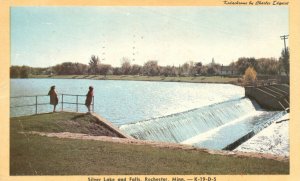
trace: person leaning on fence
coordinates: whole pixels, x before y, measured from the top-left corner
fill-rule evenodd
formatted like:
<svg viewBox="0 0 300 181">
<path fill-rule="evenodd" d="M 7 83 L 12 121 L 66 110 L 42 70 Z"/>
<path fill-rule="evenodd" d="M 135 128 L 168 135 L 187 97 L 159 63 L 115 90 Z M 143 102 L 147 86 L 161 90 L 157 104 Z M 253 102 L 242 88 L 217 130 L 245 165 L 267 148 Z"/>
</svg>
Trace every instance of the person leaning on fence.
<svg viewBox="0 0 300 181">
<path fill-rule="evenodd" d="M 91 85 L 89 88 L 88 94 L 87 92 L 85 104 L 87 106 L 88 110 L 88 112 L 90 112 L 90 108 L 93 98 L 94 93 L 93 92 L 93 88 Z"/>
<path fill-rule="evenodd" d="M 50 91 L 49 90 L 48 94 L 50 97 L 50 104 L 52 104 L 54 106 L 53 111 L 53 112 L 57 111 L 54 109 L 56 109 L 56 105 L 58 104 L 58 98 L 57 94 L 55 90 L 55 86 L 51 86 Z"/>
</svg>

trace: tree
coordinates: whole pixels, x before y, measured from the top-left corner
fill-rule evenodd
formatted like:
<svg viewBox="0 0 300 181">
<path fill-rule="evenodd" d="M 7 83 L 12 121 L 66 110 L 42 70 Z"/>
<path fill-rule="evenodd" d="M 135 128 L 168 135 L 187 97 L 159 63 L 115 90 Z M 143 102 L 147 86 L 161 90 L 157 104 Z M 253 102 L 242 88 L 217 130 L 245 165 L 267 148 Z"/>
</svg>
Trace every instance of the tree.
<svg viewBox="0 0 300 181">
<path fill-rule="evenodd" d="M 129 59 L 125 57 L 123 57 L 122 60 L 121 66 L 121 70 L 123 75 L 128 75 L 131 71 L 131 64 Z"/>
<path fill-rule="evenodd" d="M 115 67 L 113 68 L 112 69 L 113 75 L 121 75 L 122 73 L 121 68 L 119 67 Z"/>
<path fill-rule="evenodd" d="M 28 78 L 29 77 L 30 67 L 26 66 L 22 66 L 20 72 L 20 77 L 23 78 Z"/>
<path fill-rule="evenodd" d="M 62 75 L 82 75 L 87 73 L 88 69 L 88 65 L 80 63 L 64 62 L 63 63 L 55 65 L 55 66 L 48 68 L 52 71 L 50 72 L 54 71 L 55 74 Z M 48 72 L 49 74 L 49 71 Z"/>
<path fill-rule="evenodd" d="M 256 69 L 257 67 L 257 62 L 255 58 L 251 58 L 241 57 L 241 59 L 240 57 L 236 63 L 236 66 L 238 71 L 240 74 L 244 74 L 246 69 L 250 66 Z"/>
<path fill-rule="evenodd" d="M 157 61 L 150 60 L 146 62 L 143 67 L 143 73 L 144 75 L 153 76 L 158 75 L 159 71 L 159 67 Z"/>
<path fill-rule="evenodd" d="M 130 74 L 133 75 L 139 75 L 141 73 L 142 67 L 142 66 L 135 64 L 133 65 L 132 65 Z"/>
<path fill-rule="evenodd" d="M 11 66 L 10 69 L 10 78 L 19 78 L 20 76 L 20 67 L 18 66 Z"/>
<path fill-rule="evenodd" d="M 208 67 L 207 72 L 207 74 L 211 75 L 215 75 L 217 72 L 217 70 L 215 66 L 210 66 L 212 67 Z"/>
<path fill-rule="evenodd" d="M 187 62 L 186 62 L 182 65 L 181 70 L 181 74 L 185 76 L 188 76 L 190 73 L 190 64 Z"/>
<path fill-rule="evenodd" d="M 45 68 L 37 67 L 30 67 L 30 74 L 34 75 L 38 75 L 47 74 L 47 73 L 50 74 L 51 68 L 49 67 Z"/>
<path fill-rule="evenodd" d="M 100 63 L 98 56 L 97 57 L 94 55 L 92 55 L 90 60 L 89 63 L 89 72 L 92 74 L 97 74 L 98 72 L 98 67 Z"/>
<path fill-rule="evenodd" d="M 281 63 L 281 66 L 284 70 L 287 76 L 289 76 L 290 68 L 290 60 L 289 62 L 290 57 L 289 48 L 287 48 L 285 52 L 284 48 L 281 53 L 281 57 L 279 59 Z"/>
<path fill-rule="evenodd" d="M 252 67 L 248 67 L 245 72 L 244 77 L 244 82 L 249 82 L 253 83 L 257 80 L 256 79 L 257 74 L 254 68 Z"/>
<path fill-rule="evenodd" d="M 60 75 L 61 69 L 61 64 L 58 64 L 54 66 L 53 65 L 52 69 L 56 75 L 57 74 Z"/>
<path fill-rule="evenodd" d="M 182 76 L 182 72 L 183 72 L 182 68 L 179 64 L 179 68 L 178 66 L 177 71 L 178 76 Z"/>
<path fill-rule="evenodd" d="M 193 75 L 194 76 L 202 74 L 202 68 L 203 70 L 202 62 L 195 62 L 197 63 L 190 62 L 190 66 L 189 75 Z"/>
<path fill-rule="evenodd" d="M 170 76 L 175 77 L 177 75 L 177 71 L 175 67 L 173 66 L 168 66 L 164 67 L 161 67 L 160 70 L 161 70 L 160 74 L 166 76 Z"/>
<path fill-rule="evenodd" d="M 64 75 L 74 75 L 76 71 L 76 69 L 74 65 L 74 63 L 70 62 L 66 62 L 62 63 L 62 70 Z"/>
<path fill-rule="evenodd" d="M 201 69 L 201 75 L 207 75 L 208 73 L 208 67 L 206 66 L 202 66 Z"/>
<path fill-rule="evenodd" d="M 280 70 L 279 63 L 278 61 L 273 58 L 262 58 L 257 60 L 257 73 L 264 75 L 274 75 L 278 74 Z"/>
<path fill-rule="evenodd" d="M 231 62 L 229 65 L 229 66 L 231 70 L 231 74 L 233 74 L 231 75 L 236 74 L 235 71 L 237 68 L 236 67 L 236 63 L 235 62 Z"/>
<path fill-rule="evenodd" d="M 196 62 L 195 65 L 196 66 L 202 67 L 202 65 L 203 67 L 202 62 Z"/>
<path fill-rule="evenodd" d="M 112 68 L 112 66 L 108 64 L 100 64 L 99 69 L 100 75 L 104 75 L 106 78 L 106 76 Z"/>
<path fill-rule="evenodd" d="M 85 64 L 80 63 L 76 63 L 74 64 L 75 74 L 80 75 L 86 74 L 88 70 L 88 66 Z"/>
</svg>

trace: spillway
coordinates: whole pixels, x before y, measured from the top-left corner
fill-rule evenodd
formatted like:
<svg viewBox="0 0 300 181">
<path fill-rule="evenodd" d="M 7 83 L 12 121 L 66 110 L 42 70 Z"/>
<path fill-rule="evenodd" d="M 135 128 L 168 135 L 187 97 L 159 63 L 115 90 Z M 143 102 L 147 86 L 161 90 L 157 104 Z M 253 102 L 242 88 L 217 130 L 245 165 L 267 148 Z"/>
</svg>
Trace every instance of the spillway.
<svg viewBox="0 0 300 181">
<path fill-rule="evenodd" d="M 271 122 L 285 113 L 281 111 L 264 111 L 254 102 L 247 98 L 240 98 L 194 109 L 187 111 L 156 118 L 146 120 L 142 120 L 135 123 L 127 124 L 121 126 L 120 129 L 132 136 L 138 139 L 178 143 L 193 145 L 197 147 L 203 147 L 211 149 L 223 149 L 227 146 L 235 142 L 249 133 L 256 133 L 271 123 Z"/>
</svg>

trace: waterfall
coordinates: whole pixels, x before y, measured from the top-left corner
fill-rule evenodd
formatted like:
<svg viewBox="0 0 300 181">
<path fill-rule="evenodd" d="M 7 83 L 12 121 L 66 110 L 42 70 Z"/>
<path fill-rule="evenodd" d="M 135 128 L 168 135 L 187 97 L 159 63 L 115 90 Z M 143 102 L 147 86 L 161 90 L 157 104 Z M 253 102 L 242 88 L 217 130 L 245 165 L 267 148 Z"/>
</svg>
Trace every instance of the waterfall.
<svg viewBox="0 0 300 181">
<path fill-rule="evenodd" d="M 192 145 L 196 147 L 202 147 L 212 149 L 230 149 L 235 147 L 242 143 L 253 136 L 276 120 L 280 117 L 286 113 L 283 111 L 258 111 L 253 114 L 248 114 L 239 118 L 229 122 L 223 125 L 210 130 L 203 133 L 200 133 L 197 135 L 181 142 L 181 144 L 185 144 Z"/>
<path fill-rule="evenodd" d="M 144 120 L 135 123 L 123 125 L 119 128 L 126 133 L 138 139 L 180 143 L 185 141 L 200 134 L 221 126 L 232 121 L 241 119 L 241 117 L 246 118 L 258 114 L 257 105 L 247 98 L 239 98 L 241 99 L 231 100 L 220 103 L 198 108 L 184 112 L 174 114 L 166 116 Z"/>
</svg>

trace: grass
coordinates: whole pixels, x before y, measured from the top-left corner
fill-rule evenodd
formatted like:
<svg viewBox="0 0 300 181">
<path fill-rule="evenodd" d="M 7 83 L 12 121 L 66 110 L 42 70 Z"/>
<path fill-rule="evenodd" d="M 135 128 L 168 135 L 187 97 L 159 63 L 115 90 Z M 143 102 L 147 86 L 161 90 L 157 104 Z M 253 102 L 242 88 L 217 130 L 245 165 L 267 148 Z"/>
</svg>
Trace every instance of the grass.
<svg viewBox="0 0 300 181">
<path fill-rule="evenodd" d="M 117 138 L 117 135 L 110 131 L 106 129 L 107 128 L 91 115 L 83 113 L 79 113 L 65 112 L 61 113 L 57 112 L 58 113 L 48 113 L 36 115 L 28 116 L 19 117 L 15 118 L 11 118 L 11 131 L 16 132 L 22 130 L 25 132 L 31 131 L 48 132 L 52 132 L 56 133 L 63 132 L 80 133 L 87 134 L 95 136 L 109 135 Z"/>
<path fill-rule="evenodd" d="M 203 151 L 195 150 L 184 150 L 152 147 L 147 145 L 136 145 L 104 142 L 100 141 L 67 139 L 51 138 L 43 136 L 25 134 L 20 134 L 21 131 L 33 131 L 56 132 L 67 131 L 77 133 L 86 132 L 83 130 L 94 122 L 84 115 L 77 113 L 53 113 L 31 116 L 27 116 L 15 118 L 11 118 L 10 131 L 10 175 L 87 175 L 134 174 L 197 174 L 240 174 L 289 174 L 289 163 L 272 160 L 246 157 L 238 157 L 209 154 Z M 80 123 L 79 127 L 70 124 L 65 124 L 69 119 Z"/>
<path fill-rule="evenodd" d="M 51 76 L 47 75 L 32 75 L 28 78 L 44 78 L 65 79 L 85 79 L 106 80 L 124 80 L 145 81 L 153 81 L 174 82 L 181 82 L 202 83 L 231 83 L 236 84 L 239 78 L 235 77 L 213 76 L 204 76 L 190 77 L 192 76 L 186 77 L 174 77 L 154 76 L 148 76 L 128 75 L 107 75 L 106 77 L 102 75 L 55 75 Z"/>
</svg>

